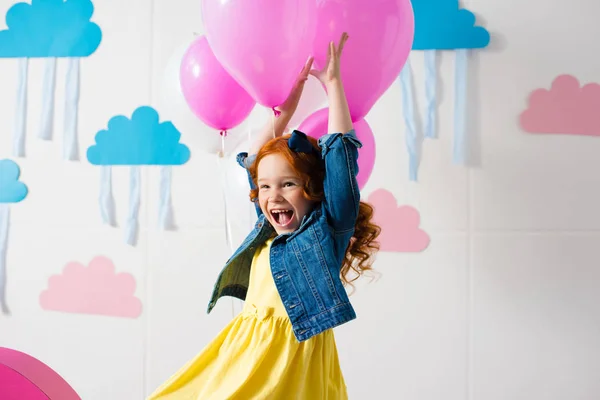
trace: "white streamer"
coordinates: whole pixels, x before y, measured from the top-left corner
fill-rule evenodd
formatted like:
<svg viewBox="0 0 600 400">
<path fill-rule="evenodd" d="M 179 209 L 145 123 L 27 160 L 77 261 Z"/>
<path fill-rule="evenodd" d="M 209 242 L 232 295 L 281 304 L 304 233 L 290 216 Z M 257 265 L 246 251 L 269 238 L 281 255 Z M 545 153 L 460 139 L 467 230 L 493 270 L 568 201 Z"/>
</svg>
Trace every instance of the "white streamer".
<svg viewBox="0 0 600 400">
<path fill-rule="evenodd" d="M 466 138 L 466 108 L 468 57 L 468 49 L 457 49 L 455 63 L 455 103 L 454 128 L 453 159 L 455 163 L 466 163 L 466 158 L 467 147 Z"/>
<path fill-rule="evenodd" d="M 25 155 L 26 118 L 27 112 L 27 99 L 28 65 L 29 58 L 18 58 L 18 65 L 17 96 L 16 102 L 15 117 L 15 122 L 13 136 L 13 156 L 18 157 L 24 157 Z"/>
<path fill-rule="evenodd" d="M 436 106 L 437 101 L 436 97 L 437 87 L 436 58 L 437 50 L 425 50 L 425 73 L 426 109 L 425 115 L 426 119 L 424 138 L 436 138 Z"/>
<path fill-rule="evenodd" d="M 409 158 L 409 178 L 412 182 L 417 180 L 418 165 L 417 144 L 417 137 L 413 99 L 414 97 L 412 89 L 412 70 L 409 62 L 407 61 L 400 73 L 400 77 L 402 90 L 402 94 L 403 112 L 406 126 L 405 141 Z"/>
<path fill-rule="evenodd" d="M 129 211 L 126 224 L 126 231 L 125 233 L 126 243 L 133 246 L 137 243 L 139 227 L 139 212 L 141 196 L 141 168 L 138 166 L 130 166 L 130 186 L 129 207 Z"/>
<path fill-rule="evenodd" d="M 99 202 L 101 215 L 103 223 L 113 227 L 116 226 L 116 216 L 114 200 L 112 190 L 112 166 L 101 166 L 101 174 L 100 187 Z"/>
<path fill-rule="evenodd" d="M 42 95 L 42 107 L 40 127 L 38 133 L 38 138 L 45 140 L 52 140 L 53 127 L 55 89 L 56 71 L 56 58 L 51 57 L 46 59 L 44 73 Z"/>
<path fill-rule="evenodd" d="M 0 203 L 0 308 L 3 314 L 9 314 L 10 312 L 7 305 L 6 298 L 6 266 L 8 241 L 8 237 L 10 208 L 9 204 L 4 203 Z"/>
<path fill-rule="evenodd" d="M 159 197 L 160 195 L 159 212 L 159 227 L 164 230 L 173 229 L 175 227 L 171 194 L 172 190 L 172 166 L 161 166 L 160 171 L 160 189 Z"/>
<path fill-rule="evenodd" d="M 68 63 L 65 92 L 65 111 L 64 130 L 63 153 L 63 157 L 67 160 L 75 161 L 79 159 L 79 155 L 77 135 L 78 119 L 78 107 L 80 87 L 80 59 L 76 57 L 74 58 L 68 58 Z"/>
</svg>

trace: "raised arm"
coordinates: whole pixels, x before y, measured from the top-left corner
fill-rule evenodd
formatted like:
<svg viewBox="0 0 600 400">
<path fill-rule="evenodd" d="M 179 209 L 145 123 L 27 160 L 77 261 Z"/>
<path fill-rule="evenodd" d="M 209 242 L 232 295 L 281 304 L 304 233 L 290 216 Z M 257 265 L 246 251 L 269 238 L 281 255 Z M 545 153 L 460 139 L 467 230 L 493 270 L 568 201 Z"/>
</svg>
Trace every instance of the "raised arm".
<svg viewBox="0 0 600 400">
<path fill-rule="evenodd" d="M 353 126 L 349 109 L 342 82 L 340 71 L 340 60 L 344 46 L 349 37 L 347 33 L 344 32 L 337 47 L 333 41 L 329 43 L 327 58 L 326 63 L 322 70 L 312 70 L 310 73 L 322 82 L 327 91 L 329 104 L 328 129 L 328 133 L 345 133 L 351 131 Z"/>
<path fill-rule="evenodd" d="M 310 73 L 317 77 L 323 84 L 327 90 L 329 102 L 328 133 L 320 138 L 319 142 L 325 164 L 325 177 L 324 181 L 325 205 L 331 225 L 337 234 L 346 234 L 353 230 L 359 210 L 360 194 L 356 176 L 358 172 L 358 150 L 362 145 L 355 135 L 348 105 L 344 90 L 340 72 L 340 59 L 344 45 L 348 39 L 348 35 L 344 32 L 337 47 L 331 42 L 328 48 L 327 64 L 319 71 L 314 70 Z"/>
<path fill-rule="evenodd" d="M 264 126 L 255 137 L 250 146 L 249 152 L 245 152 L 237 154 L 237 162 L 243 167 L 247 169 L 254 161 L 257 154 L 261 147 L 274 137 L 282 136 L 286 129 L 298 106 L 304 87 L 306 81 L 311 70 L 313 62 L 313 57 L 309 57 L 305 65 L 299 73 L 297 80 L 288 97 L 283 104 L 275 108 L 281 113 L 274 122 L 270 119 L 266 122 Z M 248 179 L 251 190 L 255 188 L 249 173 L 248 174 Z M 260 207 L 256 203 L 256 210 L 258 217 L 262 212 Z"/>
<path fill-rule="evenodd" d="M 251 145 L 249 152 L 251 154 L 256 154 L 264 144 L 274 137 L 282 136 L 285 131 L 298 106 L 304 87 L 306 81 L 311 70 L 313 62 L 313 57 L 309 57 L 306 63 L 299 74 L 296 82 L 285 102 L 276 108 L 281 114 L 274 120 L 274 125 L 270 118 L 266 123 L 264 127 L 256 137 Z"/>
</svg>

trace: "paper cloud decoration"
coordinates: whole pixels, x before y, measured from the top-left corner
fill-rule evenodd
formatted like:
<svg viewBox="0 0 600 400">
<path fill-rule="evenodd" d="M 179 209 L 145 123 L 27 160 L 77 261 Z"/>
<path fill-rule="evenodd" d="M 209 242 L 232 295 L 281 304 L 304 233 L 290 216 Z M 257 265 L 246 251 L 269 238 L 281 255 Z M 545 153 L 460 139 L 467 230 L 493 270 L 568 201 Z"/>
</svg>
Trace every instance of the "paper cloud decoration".
<svg viewBox="0 0 600 400">
<path fill-rule="evenodd" d="M 96 144 L 88 148 L 87 153 L 88 160 L 91 164 L 103 166 L 101 178 L 100 201 L 101 214 L 103 222 L 112 226 L 116 225 L 111 185 L 111 171 L 110 166 L 119 165 L 130 165 L 130 196 L 129 215 L 127 219 L 126 238 L 127 243 L 133 245 L 137 240 L 139 206 L 141 193 L 140 187 L 141 175 L 139 165 L 161 165 L 159 217 L 159 226 L 165 229 L 173 226 L 171 191 L 172 172 L 169 165 L 182 165 L 190 159 L 190 149 L 185 145 L 180 143 L 181 134 L 171 121 L 160 122 L 158 113 L 153 107 L 143 106 L 136 109 L 130 119 L 122 115 L 114 116 L 108 123 L 108 129 L 99 131 L 95 137 Z"/>
<path fill-rule="evenodd" d="M 381 227 L 381 233 L 378 239 L 380 243 L 380 250 L 386 252 L 419 252 L 425 250 L 428 246 L 430 242 L 430 238 L 428 234 L 419 227 L 420 223 L 420 219 L 419 212 L 414 208 L 410 206 L 398 206 L 395 197 L 388 191 L 384 189 L 379 189 L 374 192 L 368 197 L 368 201 L 374 208 L 374 222 Z"/>
<path fill-rule="evenodd" d="M 60 275 L 54 275 L 49 278 L 47 289 L 41 293 L 39 299 L 41 307 L 46 310 L 60 311 L 71 313 L 89 314 L 130 318 L 136 318 L 140 316 L 142 309 L 141 301 L 135 296 L 136 284 L 134 277 L 128 273 L 116 273 L 114 263 L 106 257 L 98 256 L 93 259 L 87 267 L 77 262 L 71 262 L 66 265 Z"/>
<path fill-rule="evenodd" d="M 456 50 L 455 67 L 454 132 L 453 157 L 454 163 L 465 163 L 467 151 L 466 129 L 466 105 L 468 65 L 468 49 L 483 48 L 490 43 L 490 34 L 486 29 L 475 25 L 476 17 L 471 11 L 459 8 L 459 0 L 412 0 L 415 23 L 415 31 L 412 50 L 425 50 L 425 121 L 423 138 L 436 138 L 437 85 L 436 58 L 439 50 Z M 418 147 L 421 137 L 418 133 L 415 119 L 412 69 L 408 61 L 401 72 L 400 79 L 402 87 L 403 111 L 406 123 L 406 144 L 409 157 L 409 178 L 413 181 L 417 180 L 419 162 Z"/>
<path fill-rule="evenodd" d="M 30 4 L 23 2 L 16 3 L 6 12 L 6 22 L 8 29 L 0 31 L 0 57 L 18 58 L 23 57 L 86 57 L 92 54 L 98 47 L 102 38 L 102 32 L 98 25 L 90 21 L 94 10 L 92 2 L 88 0 L 33 0 Z"/>
<path fill-rule="evenodd" d="M 55 371 L 41 361 L 25 353 L 10 348 L 0 347 L 0 392 L 0 399 L 5 400 L 81 400 L 81 398 L 67 382 Z"/>
<path fill-rule="evenodd" d="M 78 104 L 80 88 L 80 58 L 89 56 L 97 50 L 102 39 L 102 32 L 99 26 L 91 21 L 94 10 L 91 0 L 32 0 L 30 4 L 26 2 L 19 2 L 10 7 L 5 16 L 7 29 L 0 31 L 0 58 L 18 58 L 17 99 L 13 141 L 13 156 L 20 157 L 25 156 L 25 143 L 27 112 L 27 86 L 29 58 L 46 58 L 43 82 L 42 107 L 38 137 L 45 140 L 50 140 L 52 136 L 54 111 L 54 96 L 57 58 L 67 58 L 67 80 L 65 88 L 65 104 L 63 157 L 68 160 L 79 160 L 77 142 Z"/>
<path fill-rule="evenodd" d="M 0 203 L 16 203 L 21 201 L 28 195 L 28 189 L 26 185 L 19 181 L 20 173 L 19 166 L 13 161 L 8 159 L 0 160 Z"/>
<path fill-rule="evenodd" d="M 95 136 L 96 144 L 87 149 L 87 158 L 90 163 L 96 165 L 182 165 L 190 159 L 190 150 L 186 145 L 179 143 L 181 134 L 170 121 L 159 122 L 159 113 L 151 107 L 143 106 L 135 110 L 130 119 L 122 115 L 114 116 L 108 123 L 108 129 L 99 131 Z"/>
<path fill-rule="evenodd" d="M 532 133 L 565 134 L 592 136 L 600 136 L 600 83 L 591 83 L 581 86 L 578 80 L 573 76 L 564 74 L 557 77 L 553 82 L 550 90 L 542 88 L 534 91 L 530 94 L 528 107 L 520 116 L 521 127 L 527 132 Z"/>
<path fill-rule="evenodd" d="M 475 25 L 476 18 L 473 13 L 465 9 L 459 9 L 459 0 L 412 0 L 413 10 L 415 18 L 415 32 L 412 50 L 443 50 L 477 48 L 486 47 L 490 41 L 490 34 L 486 29 Z"/>
</svg>

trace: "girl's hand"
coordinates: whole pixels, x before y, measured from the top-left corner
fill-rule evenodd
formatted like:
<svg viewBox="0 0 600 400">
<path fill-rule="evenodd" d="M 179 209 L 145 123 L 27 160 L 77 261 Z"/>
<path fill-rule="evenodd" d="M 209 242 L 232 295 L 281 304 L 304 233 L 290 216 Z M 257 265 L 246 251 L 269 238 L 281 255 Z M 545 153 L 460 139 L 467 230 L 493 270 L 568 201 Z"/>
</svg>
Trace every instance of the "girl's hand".
<svg viewBox="0 0 600 400">
<path fill-rule="evenodd" d="M 345 44 L 348 39 L 348 35 L 345 31 L 341 37 L 337 48 L 332 40 L 329 45 L 326 63 L 321 70 L 314 69 L 310 71 L 310 74 L 316 77 L 323 85 L 327 86 L 340 80 L 340 59 Z"/>
<path fill-rule="evenodd" d="M 305 65 L 300 72 L 297 78 L 296 82 L 286 100 L 280 106 L 276 107 L 282 114 L 283 117 L 285 113 L 290 118 L 296 110 L 304 88 L 304 85 L 308 77 L 311 70 L 314 58 L 311 55 L 308 59 Z"/>
</svg>

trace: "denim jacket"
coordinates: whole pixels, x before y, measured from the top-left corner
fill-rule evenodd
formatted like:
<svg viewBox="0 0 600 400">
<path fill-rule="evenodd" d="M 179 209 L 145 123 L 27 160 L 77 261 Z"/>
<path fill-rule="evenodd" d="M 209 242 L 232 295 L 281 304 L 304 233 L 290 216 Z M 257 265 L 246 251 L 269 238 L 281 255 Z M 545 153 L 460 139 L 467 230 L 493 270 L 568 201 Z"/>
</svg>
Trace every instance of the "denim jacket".
<svg viewBox="0 0 600 400">
<path fill-rule="evenodd" d="M 344 134 L 336 133 L 323 135 L 318 142 L 325 165 L 324 198 L 302 221 L 296 231 L 275 236 L 270 251 L 270 265 L 275 284 L 288 315 L 296 338 L 300 343 L 324 331 L 355 319 L 356 315 L 340 278 L 340 271 L 350 239 L 353 235 L 359 208 L 360 194 L 356 177 L 358 170 L 358 150 L 362 145 L 353 131 Z M 211 312 L 220 297 L 230 296 L 245 300 L 248 288 L 251 265 L 256 249 L 276 233 L 256 203 L 258 219 L 252 230 L 224 266 L 216 281 L 207 312 Z M 256 154 L 249 157 L 247 153 L 241 153 L 236 157 L 239 164 L 246 168 L 255 160 Z M 255 187 L 248 174 L 251 187 Z"/>
</svg>

